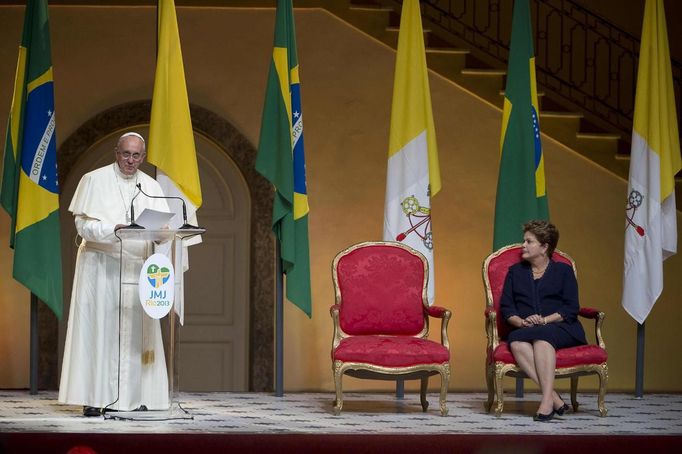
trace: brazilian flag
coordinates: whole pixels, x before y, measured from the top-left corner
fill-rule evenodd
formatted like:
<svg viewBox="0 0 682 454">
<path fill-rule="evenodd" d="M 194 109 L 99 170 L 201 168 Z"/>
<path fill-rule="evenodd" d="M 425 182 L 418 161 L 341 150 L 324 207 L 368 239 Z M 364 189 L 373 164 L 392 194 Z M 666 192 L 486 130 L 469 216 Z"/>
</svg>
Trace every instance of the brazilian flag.
<svg viewBox="0 0 682 454">
<path fill-rule="evenodd" d="M 11 218 L 10 245 L 14 250 L 13 277 L 50 307 L 57 317 L 61 318 L 63 309 L 59 206 L 59 191 L 57 169 L 53 75 L 49 34 L 48 9 L 46 0 L 28 0 L 26 9 L 22 40 L 19 51 L 12 105 L 7 130 L 0 202 Z"/>
<path fill-rule="evenodd" d="M 545 182 L 544 162 L 540 137 L 533 40 L 530 11 L 528 0 L 515 0 L 512 23 L 512 29 L 504 103 L 502 132 L 501 137 L 501 156 L 498 180 L 495 215 L 493 249 L 496 250 L 509 244 L 520 242 L 522 225 L 532 219 L 549 219 L 549 213 Z"/>
<path fill-rule="evenodd" d="M 299 72 L 293 16 L 292 0 L 278 0 L 272 61 L 269 69 L 256 166 L 256 170 L 271 182 L 276 190 L 273 206 L 272 229 L 280 244 L 282 268 L 286 276 L 286 297 L 310 317 L 312 309 L 311 299 L 308 227 L 308 214 L 309 210 L 307 192 Z"/>
</svg>

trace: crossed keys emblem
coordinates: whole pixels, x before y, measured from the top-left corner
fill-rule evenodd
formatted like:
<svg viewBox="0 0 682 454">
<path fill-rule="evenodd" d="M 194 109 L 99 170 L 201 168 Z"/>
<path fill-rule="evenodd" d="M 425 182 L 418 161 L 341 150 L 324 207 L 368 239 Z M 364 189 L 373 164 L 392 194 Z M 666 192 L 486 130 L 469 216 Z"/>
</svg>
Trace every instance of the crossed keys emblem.
<svg viewBox="0 0 682 454">
<path fill-rule="evenodd" d="M 417 198 L 413 195 L 404 199 L 401 203 L 402 209 L 410 224 L 410 228 L 396 236 L 396 241 L 401 242 L 409 235 L 413 233 L 417 235 L 427 249 L 432 250 L 433 248 L 430 208 L 421 206 Z"/>
<path fill-rule="evenodd" d="M 626 205 L 626 219 L 628 224 L 626 227 L 626 229 L 631 227 L 634 228 L 638 235 L 643 237 L 645 234 L 644 228 L 635 223 L 633 219 L 638 208 L 642 205 L 643 199 L 643 195 L 638 191 L 633 189 L 630 193 Z"/>
</svg>

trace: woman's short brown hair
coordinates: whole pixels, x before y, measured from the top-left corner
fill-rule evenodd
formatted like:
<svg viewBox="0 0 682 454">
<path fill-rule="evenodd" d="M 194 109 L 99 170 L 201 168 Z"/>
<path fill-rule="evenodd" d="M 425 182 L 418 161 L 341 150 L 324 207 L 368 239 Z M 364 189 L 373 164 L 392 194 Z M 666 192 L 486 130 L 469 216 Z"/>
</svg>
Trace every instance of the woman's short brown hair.
<svg viewBox="0 0 682 454">
<path fill-rule="evenodd" d="M 540 243 L 540 244 L 548 244 L 547 255 L 550 259 L 558 243 L 559 237 L 559 232 L 555 225 L 545 220 L 532 220 L 524 224 L 523 229 L 524 234 L 527 232 L 533 234 Z"/>
</svg>

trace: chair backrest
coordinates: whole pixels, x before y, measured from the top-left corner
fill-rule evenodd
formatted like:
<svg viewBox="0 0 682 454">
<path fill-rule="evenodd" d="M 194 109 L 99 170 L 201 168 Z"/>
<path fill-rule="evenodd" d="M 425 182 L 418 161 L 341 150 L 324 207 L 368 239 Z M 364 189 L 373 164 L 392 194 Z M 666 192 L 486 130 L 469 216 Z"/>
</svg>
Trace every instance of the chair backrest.
<svg viewBox="0 0 682 454">
<path fill-rule="evenodd" d="M 502 318 L 499 312 L 500 299 L 509 267 L 521 261 L 522 244 L 514 244 L 502 248 L 489 255 L 483 262 L 483 278 L 486 294 L 486 308 L 493 308 L 497 314 L 497 324 L 498 334 L 501 339 L 505 339 L 510 330 L 509 326 Z M 554 261 L 561 262 L 571 265 L 577 277 L 575 264 L 571 257 L 555 248 L 552 258 Z"/>
<path fill-rule="evenodd" d="M 426 334 L 427 328 L 425 319 L 426 291 L 428 276 L 428 262 L 421 253 L 403 244 L 392 242 L 366 242 L 352 246 L 337 254 L 333 262 L 332 271 L 336 297 L 336 302 L 339 306 L 340 330 L 349 335 L 374 335 L 378 334 L 419 336 Z"/>
</svg>

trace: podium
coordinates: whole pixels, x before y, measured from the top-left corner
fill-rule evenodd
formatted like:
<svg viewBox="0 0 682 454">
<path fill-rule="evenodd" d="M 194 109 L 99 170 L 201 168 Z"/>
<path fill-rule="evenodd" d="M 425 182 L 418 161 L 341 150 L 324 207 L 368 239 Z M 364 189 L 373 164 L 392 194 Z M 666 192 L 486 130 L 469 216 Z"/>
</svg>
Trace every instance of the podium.
<svg viewBox="0 0 682 454">
<path fill-rule="evenodd" d="M 117 376 L 118 397 L 104 408 L 104 419 L 148 420 L 193 419 L 192 415 L 182 407 L 178 400 L 179 380 L 177 353 L 179 328 L 184 318 L 183 269 L 185 241 L 205 232 L 203 228 L 154 230 L 134 228 L 123 228 L 114 232 L 120 243 L 121 259 L 119 263 L 119 342 Z"/>
</svg>

